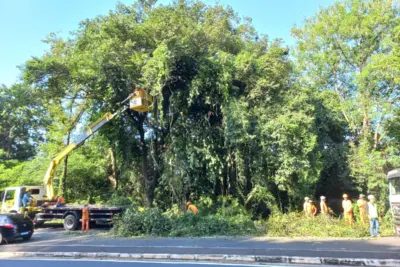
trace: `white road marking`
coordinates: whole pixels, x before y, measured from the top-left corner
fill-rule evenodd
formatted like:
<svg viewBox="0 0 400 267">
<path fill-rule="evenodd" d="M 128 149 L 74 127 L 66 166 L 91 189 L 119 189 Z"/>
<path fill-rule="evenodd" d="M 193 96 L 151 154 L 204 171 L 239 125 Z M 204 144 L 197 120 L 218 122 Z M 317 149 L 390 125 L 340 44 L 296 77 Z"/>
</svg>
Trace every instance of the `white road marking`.
<svg viewBox="0 0 400 267">
<path fill-rule="evenodd" d="M 129 263 L 133 263 L 152 264 L 156 263 L 157 264 L 167 264 L 172 265 L 176 264 L 183 265 L 181 264 L 194 265 L 209 265 L 230 266 L 248 266 L 261 265 L 256 263 L 254 264 L 239 264 L 231 263 L 233 264 L 228 263 L 208 262 L 195 262 L 173 261 L 156 261 L 140 260 L 142 261 L 136 260 L 114 260 L 106 259 L 102 260 L 96 259 L 62 259 L 40 258 L 15 258 L 13 259 L 2 259 L 0 260 L 11 261 L 15 260 L 18 261 L 63 261 L 86 262 L 108 262 Z M 266 265 L 272 267 L 290 267 L 287 265 Z M 295 265 L 290 265 L 291 267 Z"/>
<path fill-rule="evenodd" d="M 339 252 L 354 253 L 352 252 L 361 253 L 359 252 L 368 253 L 372 253 L 381 252 L 398 255 L 399 252 L 393 252 L 386 250 L 363 251 L 359 250 L 352 250 L 343 248 L 338 250 L 339 249 L 328 249 L 330 248 L 322 249 L 302 249 L 280 248 L 257 248 L 249 247 L 245 248 L 241 247 L 215 247 L 193 246 L 170 246 L 166 245 L 160 246 L 152 246 L 140 245 L 136 246 L 112 245 L 103 244 L 99 245 L 92 244 L 59 244 L 55 247 L 98 247 L 105 248 L 103 247 L 117 248 L 178 248 L 201 249 L 208 249 L 212 248 L 219 249 L 227 249 L 242 250 L 253 249 L 271 251 L 269 250 L 290 251 L 312 251 L 325 252 L 323 251 L 330 252 Z M 27 243 L 21 243 L 21 245 L 28 247 L 43 247 L 43 243 L 41 246 L 38 241 L 33 244 Z M 53 241 L 42 241 L 44 242 L 48 242 L 50 246 Z M 71 240 L 72 243 L 75 240 Z M 18 244 L 14 245 L 18 247 Z M 398 250 L 400 251 L 400 246 Z"/>
</svg>

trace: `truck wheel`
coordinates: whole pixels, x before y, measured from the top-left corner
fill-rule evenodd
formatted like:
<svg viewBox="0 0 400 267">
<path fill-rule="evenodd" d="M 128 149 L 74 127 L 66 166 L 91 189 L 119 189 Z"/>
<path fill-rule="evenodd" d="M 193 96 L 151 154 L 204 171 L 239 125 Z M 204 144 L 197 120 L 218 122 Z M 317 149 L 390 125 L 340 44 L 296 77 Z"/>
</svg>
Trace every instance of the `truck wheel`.
<svg viewBox="0 0 400 267">
<path fill-rule="evenodd" d="M 77 229 L 79 222 L 75 216 L 70 214 L 71 215 L 67 215 L 64 219 L 64 224 L 63 222 L 64 228 L 65 230 L 69 231 L 73 231 Z"/>
</svg>

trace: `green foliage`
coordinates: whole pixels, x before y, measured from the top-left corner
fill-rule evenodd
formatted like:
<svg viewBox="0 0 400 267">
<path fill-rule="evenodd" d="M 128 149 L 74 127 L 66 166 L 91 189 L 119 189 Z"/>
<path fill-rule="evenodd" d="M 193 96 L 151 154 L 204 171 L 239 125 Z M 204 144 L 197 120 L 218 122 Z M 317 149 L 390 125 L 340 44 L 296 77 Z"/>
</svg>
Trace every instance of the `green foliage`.
<svg viewBox="0 0 400 267">
<path fill-rule="evenodd" d="M 387 182 L 384 177 L 388 170 L 398 166 L 399 159 L 398 146 L 391 138 L 392 134 L 388 130 L 397 112 L 400 102 L 398 95 L 399 79 L 399 69 L 392 64 L 399 61 L 398 46 L 398 33 L 399 12 L 398 5 L 389 0 L 375 1 L 350 0 L 336 3 L 319 11 L 315 16 L 307 20 L 303 27 L 293 29 L 293 34 L 298 40 L 296 55 L 298 70 L 304 74 L 304 86 L 314 89 L 317 95 L 332 95 L 337 101 L 337 108 L 330 108 L 332 115 L 336 115 L 339 110 L 344 124 L 341 121 L 342 137 L 346 138 L 348 147 L 342 153 L 347 151 L 348 159 L 348 166 L 351 171 L 351 177 L 358 186 L 357 190 L 366 190 L 380 196 L 383 201 L 387 202 Z M 347 170 L 343 169 L 337 173 L 341 175 L 345 174 Z"/>
<path fill-rule="evenodd" d="M 44 106 L 45 103 L 38 92 L 28 86 L 21 84 L 15 84 L 8 88 L 0 84 L 0 151 L 0 162 L 3 160 L 15 160 L 24 161 L 30 159 L 36 154 L 39 143 L 43 141 L 43 129 L 48 123 L 48 118 Z"/>
<path fill-rule="evenodd" d="M 128 209 L 116 222 L 113 229 L 113 233 L 122 236 L 138 236 L 143 235 L 181 237 L 181 236 L 190 237 L 211 236 L 234 235 L 250 235 L 259 234 L 255 227 L 253 222 L 249 216 L 242 214 L 227 216 L 218 215 L 196 216 L 192 213 L 188 213 L 179 216 L 175 213 L 178 209 L 174 208 L 175 211 L 168 211 L 163 215 L 159 209 L 152 208 L 141 211 L 134 209 Z"/>
<path fill-rule="evenodd" d="M 69 39 L 63 39 L 51 33 L 46 41 L 52 47 L 43 56 L 28 60 L 22 69 L 22 83 L 0 89 L 0 187 L 25 184 L 40 184 L 50 160 L 67 144 L 74 141 L 86 126 L 108 112 L 114 112 L 122 108 L 120 104 L 131 92 L 135 83 L 141 83 L 155 99 L 148 115 L 128 110 L 110 122 L 59 166 L 53 184 L 73 202 L 87 201 L 115 205 L 136 205 L 159 208 L 142 211 L 131 209 L 116 227 L 118 234 L 137 235 L 174 235 L 178 236 L 251 233 L 256 230 L 250 219 L 264 218 L 271 212 L 272 233 L 294 235 L 293 231 L 284 227 L 281 233 L 277 226 L 279 219 L 293 226 L 296 214 L 282 215 L 278 212 L 299 211 L 304 196 L 317 197 L 324 194 L 329 200 L 338 199 L 344 193 L 375 193 L 383 210 L 387 208 L 387 171 L 400 165 L 399 99 L 400 45 L 399 11 L 390 0 L 378 1 L 350 0 L 336 3 L 320 11 L 300 28 L 292 29 L 298 42 L 292 55 L 282 42 L 257 33 L 249 19 L 242 18 L 229 7 L 205 4 L 199 1 L 177 1 L 164 5 L 155 5 L 155 1 L 139 1 L 129 6 L 120 4 L 106 15 L 83 21 Z M 314 221 L 304 221 L 298 234 L 307 234 L 305 228 L 333 225 L 329 232 L 336 236 L 361 236 L 363 231 L 346 229 L 337 219 L 318 218 Z M 200 216 L 182 215 L 189 200 L 200 208 Z"/>
<path fill-rule="evenodd" d="M 114 233 L 124 236 L 139 236 L 143 235 L 154 236 L 163 236 L 168 235 L 169 231 L 171 231 L 172 223 L 171 219 L 163 214 L 160 210 L 156 208 L 152 209 L 148 209 L 141 211 L 135 208 L 131 208 L 126 210 L 122 217 L 117 219 L 115 223 L 114 229 Z"/>
<path fill-rule="evenodd" d="M 241 214 L 233 216 L 210 215 L 204 216 L 195 216 L 190 213 L 188 213 L 183 216 L 179 217 L 173 224 L 174 226 L 172 230 L 169 234 L 171 236 L 185 236 L 190 237 L 213 236 L 224 236 L 231 235 L 229 236 L 246 235 L 257 235 L 258 233 L 254 226 L 253 222 L 249 216 L 243 215 Z"/>
<path fill-rule="evenodd" d="M 133 201 L 130 198 L 123 196 L 120 195 L 120 192 L 114 192 L 116 193 L 112 194 L 111 198 L 107 200 L 106 205 L 113 206 L 117 206 L 121 207 L 126 206 L 132 206 Z"/>
<path fill-rule="evenodd" d="M 278 213 L 273 214 L 267 221 L 267 235 L 273 237 L 322 237 L 326 238 L 333 237 L 343 237 L 354 238 L 369 237 L 369 226 L 362 226 L 358 221 L 351 227 L 347 225 L 343 219 L 320 215 L 313 218 L 305 218 L 304 214 L 302 213 L 291 212 L 286 214 Z M 382 236 L 390 236 L 394 234 L 393 224 L 386 216 L 380 223 L 380 231 Z"/>
</svg>

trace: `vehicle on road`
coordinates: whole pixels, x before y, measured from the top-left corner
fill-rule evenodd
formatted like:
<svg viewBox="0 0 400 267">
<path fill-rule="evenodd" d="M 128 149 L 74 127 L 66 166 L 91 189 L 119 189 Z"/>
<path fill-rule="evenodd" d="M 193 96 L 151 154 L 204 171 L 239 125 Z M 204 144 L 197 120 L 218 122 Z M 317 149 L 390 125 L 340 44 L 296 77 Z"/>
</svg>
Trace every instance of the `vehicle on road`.
<svg viewBox="0 0 400 267">
<path fill-rule="evenodd" d="M 82 206 L 70 205 L 60 206 L 54 204 L 57 204 L 53 183 L 56 168 L 64 158 L 77 148 L 84 144 L 84 142 L 102 127 L 126 110 L 132 110 L 136 112 L 146 112 L 150 111 L 152 103 L 152 97 L 143 89 L 136 87 L 135 91 L 119 104 L 122 106 L 114 113 L 108 112 L 95 122 L 88 126 L 87 132 L 84 133 L 68 145 L 52 159 L 44 177 L 44 186 L 19 186 L 6 188 L 2 194 L 1 203 L 1 213 L 24 213 L 35 221 L 36 226 L 41 226 L 44 222 L 56 219 L 64 220 L 64 228 L 69 231 L 76 230 L 79 226 L 81 215 Z M 104 223 L 108 223 L 112 222 L 113 216 L 119 214 L 124 210 L 120 207 L 103 207 L 90 207 L 90 220 L 93 224 L 97 222 Z M 30 193 L 33 199 L 27 207 L 23 207 L 22 199 L 26 192 Z"/>
<path fill-rule="evenodd" d="M 0 244 L 6 241 L 6 242 L 21 238 L 21 239 L 25 240 L 29 240 L 32 236 L 34 232 L 34 226 L 32 221 L 28 218 L 23 215 L 19 214 L 0 214 Z"/>
<path fill-rule="evenodd" d="M 400 236 L 400 168 L 398 168 L 393 170 L 388 173 L 389 187 L 389 199 L 392 212 L 393 216 L 393 220 L 396 233 Z"/>
</svg>

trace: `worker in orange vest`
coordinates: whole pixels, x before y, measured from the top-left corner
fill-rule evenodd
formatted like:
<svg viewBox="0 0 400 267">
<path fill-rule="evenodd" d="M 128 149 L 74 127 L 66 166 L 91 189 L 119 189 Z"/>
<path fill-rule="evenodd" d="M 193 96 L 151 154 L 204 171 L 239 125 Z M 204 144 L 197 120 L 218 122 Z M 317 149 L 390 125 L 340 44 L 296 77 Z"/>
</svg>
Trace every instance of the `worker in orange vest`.
<svg viewBox="0 0 400 267">
<path fill-rule="evenodd" d="M 64 198 L 61 196 L 56 196 L 56 201 L 57 201 L 55 205 L 55 207 L 63 207 L 65 204 L 66 203 Z"/>
<path fill-rule="evenodd" d="M 307 213 L 309 217 L 314 217 L 316 215 L 317 211 L 317 209 L 312 200 L 309 200 L 309 205 L 306 207 L 308 208 Z"/>
<path fill-rule="evenodd" d="M 329 212 L 328 209 L 326 202 L 326 198 L 325 196 L 321 196 L 320 199 L 320 210 L 321 214 L 328 215 Z"/>
<path fill-rule="evenodd" d="M 187 207 L 187 211 L 189 211 L 193 213 L 193 214 L 197 216 L 198 214 L 198 208 L 190 202 L 187 202 L 186 205 Z"/>
<path fill-rule="evenodd" d="M 88 203 L 86 203 L 82 209 L 82 232 L 84 232 L 86 230 L 87 233 L 89 230 L 89 210 Z"/>
<path fill-rule="evenodd" d="M 344 218 L 346 223 L 351 226 L 353 225 L 353 213 L 352 204 L 351 200 L 348 199 L 348 195 L 346 194 L 344 194 L 343 197 L 342 205 L 344 214 Z"/>
<path fill-rule="evenodd" d="M 307 197 L 304 198 L 303 211 L 307 217 L 309 215 L 308 211 L 309 209 L 310 201 L 309 203 L 310 199 Z"/>
<path fill-rule="evenodd" d="M 360 193 L 359 199 L 357 201 L 357 205 L 359 209 L 360 215 L 360 220 L 362 225 L 365 226 L 367 222 L 367 201 L 365 199 L 365 195 L 361 194 Z"/>
</svg>

